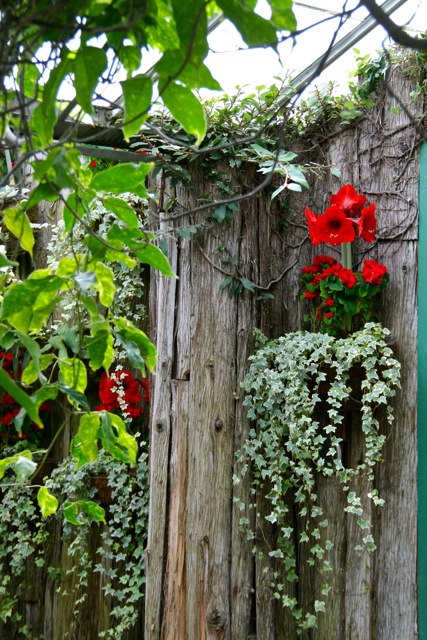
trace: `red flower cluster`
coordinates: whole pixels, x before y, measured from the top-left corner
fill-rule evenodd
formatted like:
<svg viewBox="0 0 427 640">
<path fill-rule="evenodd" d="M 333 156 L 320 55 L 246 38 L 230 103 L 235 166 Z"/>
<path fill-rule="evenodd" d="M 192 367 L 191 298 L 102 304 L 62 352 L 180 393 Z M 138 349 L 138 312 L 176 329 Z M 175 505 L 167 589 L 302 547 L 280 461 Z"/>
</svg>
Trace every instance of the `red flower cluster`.
<svg viewBox="0 0 427 640">
<path fill-rule="evenodd" d="M 23 440 L 28 440 L 35 443 L 37 438 L 36 432 L 40 431 L 40 427 L 35 423 L 29 420 L 28 415 L 24 420 L 21 430 L 17 431 L 14 425 L 14 420 L 22 408 L 10 394 L 4 394 L 0 400 L 0 423 L 1 427 L 0 436 L 4 444 L 18 439 Z M 10 353 L 0 352 L 0 359 L 2 369 L 7 372 L 10 377 L 15 381 L 14 364 L 14 356 Z M 43 420 L 43 415 L 50 411 L 50 404 L 47 401 L 42 403 L 38 410 Z M 22 372 L 22 364 L 17 362 L 16 370 L 18 382 Z"/>
<path fill-rule="evenodd" d="M 333 258 L 329 256 L 320 255 L 315 257 L 312 265 L 302 269 L 301 280 L 305 288 L 301 298 L 308 300 L 313 304 L 313 312 L 311 318 L 313 327 L 327 333 L 334 335 L 339 335 L 349 330 L 348 321 L 357 326 L 362 323 L 376 320 L 379 305 L 378 294 L 386 285 L 389 277 L 385 266 L 378 263 L 374 260 L 365 260 L 362 271 L 354 273 L 351 269 L 346 269 Z"/>
<path fill-rule="evenodd" d="M 104 371 L 101 376 L 99 390 L 99 396 L 102 403 L 95 409 L 98 411 L 104 410 L 121 413 L 126 418 L 139 418 L 142 414 L 142 407 L 138 405 L 142 400 L 149 402 L 150 398 L 149 391 L 149 382 L 147 378 L 140 380 L 134 378 L 129 370 L 123 370 L 112 371 L 108 377 Z"/>
<path fill-rule="evenodd" d="M 387 273 L 387 269 L 385 266 L 378 263 L 374 260 L 365 260 L 361 275 L 366 282 L 377 286 L 381 286 Z"/>
<path fill-rule="evenodd" d="M 370 243 L 375 239 L 377 223 L 375 213 L 375 203 L 363 208 L 367 197 L 358 194 L 351 185 L 347 184 L 341 188 L 339 192 L 330 197 L 330 207 L 321 215 L 317 215 L 307 207 L 305 211 L 309 229 L 310 241 L 315 245 L 325 242 L 335 245 L 353 241 L 358 230 L 358 237 Z"/>
</svg>

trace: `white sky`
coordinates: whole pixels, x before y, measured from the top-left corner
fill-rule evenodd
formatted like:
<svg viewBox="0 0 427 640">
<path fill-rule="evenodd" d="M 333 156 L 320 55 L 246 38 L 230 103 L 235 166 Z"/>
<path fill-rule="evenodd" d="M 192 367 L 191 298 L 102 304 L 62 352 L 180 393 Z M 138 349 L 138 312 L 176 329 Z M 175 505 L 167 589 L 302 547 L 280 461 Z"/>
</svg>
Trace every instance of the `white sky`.
<svg viewBox="0 0 427 640">
<path fill-rule="evenodd" d="M 271 49 L 242 50 L 245 46 L 235 28 L 227 21 L 221 24 L 211 35 L 209 40 L 211 50 L 215 52 L 208 55 L 207 64 L 215 78 L 219 81 L 226 93 L 233 93 L 236 86 L 249 85 L 248 90 L 260 85 L 269 85 L 275 83 L 274 76 L 285 77 L 289 72 L 293 77 L 303 70 L 324 53 L 337 26 L 337 18 L 297 37 L 297 45 L 292 49 L 292 42 L 284 43 L 279 47 L 279 56 Z M 299 29 L 303 28 L 331 15 L 333 11 L 340 12 L 345 0 L 304 0 L 300 2 L 296 1 L 294 7 Z M 405 4 L 390 16 L 398 25 L 406 25 L 420 32 L 427 31 L 427 0 L 406 0 Z M 344 87 L 350 73 L 357 67 L 355 54 L 351 49 L 321 75 L 321 79 L 316 79 L 316 85 L 321 86 L 330 80 L 340 80 Z M 356 45 L 362 55 L 381 49 L 386 35 L 383 27 L 378 27 Z M 363 9 L 358 9 L 357 18 L 348 21 L 342 28 L 340 37 L 352 30 L 368 13 Z M 259 0 L 258 10 L 262 15 L 268 7 L 264 0 Z M 356 0 L 347 5 L 358 6 Z M 322 10 L 307 8 L 307 4 Z"/>
</svg>

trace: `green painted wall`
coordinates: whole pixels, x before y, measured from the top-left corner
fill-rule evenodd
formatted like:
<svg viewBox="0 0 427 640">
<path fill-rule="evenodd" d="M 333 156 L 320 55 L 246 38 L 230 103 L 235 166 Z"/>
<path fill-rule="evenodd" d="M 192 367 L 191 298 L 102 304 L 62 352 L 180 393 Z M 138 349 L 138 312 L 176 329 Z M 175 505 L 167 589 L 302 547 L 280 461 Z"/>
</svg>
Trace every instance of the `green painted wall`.
<svg viewBox="0 0 427 640">
<path fill-rule="evenodd" d="M 427 294 L 427 155 L 427 142 L 421 146 L 420 171 L 420 205 L 419 228 L 419 247 L 418 304 L 418 560 L 419 610 L 419 624 L 420 640 L 427 640 Z"/>
</svg>

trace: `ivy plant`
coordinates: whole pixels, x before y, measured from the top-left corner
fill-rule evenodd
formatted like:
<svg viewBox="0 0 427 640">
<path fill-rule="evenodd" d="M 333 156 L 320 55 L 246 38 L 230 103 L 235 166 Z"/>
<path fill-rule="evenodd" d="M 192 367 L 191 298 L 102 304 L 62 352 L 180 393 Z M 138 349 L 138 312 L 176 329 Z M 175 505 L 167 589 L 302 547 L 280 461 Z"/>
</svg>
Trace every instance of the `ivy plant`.
<svg viewBox="0 0 427 640">
<path fill-rule="evenodd" d="M 251 473 L 254 491 L 266 490 L 270 509 L 266 520 L 277 525 L 277 547 L 270 551 L 270 556 L 281 559 L 287 581 L 298 581 L 297 544 L 309 546 L 309 563 L 317 567 L 324 580 L 322 593 L 317 595 L 313 611 L 302 611 L 295 597 L 290 597 L 283 584 L 275 584 L 276 596 L 284 606 L 291 609 L 300 630 L 316 625 L 316 613 L 323 610 L 329 589 L 327 575 L 331 568 L 327 557 L 333 543 L 324 536 L 328 523 L 316 495 L 316 479 L 318 475 L 337 480 L 346 496 L 345 512 L 356 518 L 361 531 L 361 539 L 356 551 L 374 551 L 375 544 L 372 534 L 372 523 L 362 507 L 362 497 L 349 488 L 352 479 L 363 473 L 373 483 L 375 467 L 381 460 L 381 453 L 385 438 L 377 412 L 379 406 L 384 405 L 389 425 L 393 419 L 393 407 L 390 403 L 400 379 L 400 366 L 386 340 L 390 332 L 379 324 L 369 323 L 362 329 L 345 338 L 336 338 L 325 334 L 304 332 L 291 333 L 272 341 L 257 333 L 258 348 L 251 358 L 249 371 L 242 385 L 245 391 L 245 406 L 253 425 L 242 451 L 238 452 L 241 474 Z M 340 454 L 341 437 L 337 431 L 344 419 L 343 406 L 352 394 L 351 373 L 355 366 L 361 370 L 361 395 L 359 408 L 365 443 L 363 457 L 354 468 L 345 465 Z M 297 543 L 287 493 L 292 493 L 302 525 Z M 326 382 L 327 421 L 324 426 L 315 414 Z M 373 487 L 367 495 L 376 507 L 384 502 Z M 243 518 L 242 523 L 250 539 L 255 539 L 254 531 L 247 530 L 248 520 Z M 239 482 L 241 475 L 235 475 L 235 482 Z"/>
</svg>

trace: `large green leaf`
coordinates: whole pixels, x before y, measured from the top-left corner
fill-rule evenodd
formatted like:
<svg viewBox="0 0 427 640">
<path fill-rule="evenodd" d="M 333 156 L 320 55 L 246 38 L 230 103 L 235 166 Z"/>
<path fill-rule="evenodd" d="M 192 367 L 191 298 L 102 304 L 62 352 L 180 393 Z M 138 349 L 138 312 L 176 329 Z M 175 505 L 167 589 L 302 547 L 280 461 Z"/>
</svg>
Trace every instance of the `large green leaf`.
<svg viewBox="0 0 427 640">
<path fill-rule="evenodd" d="M 117 340 L 120 342 L 127 352 L 128 357 L 132 365 L 140 369 L 143 373 L 145 365 L 149 370 L 153 370 L 156 362 L 156 348 L 144 332 L 137 328 L 128 320 L 124 318 L 115 318 L 113 321 L 117 329 L 115 333 Z"/>
<path fill-rule="evenodd" d="M 152 91 L 152 80 L 147 76 L 141 74 L 120 83 L 122 87 L 124 103 L 124 118 L 123 133 L 127 141 L 131 136 L 136 134 L 147 117 L 149 109 L 151 105 Z"/>
<path fill-rule="evenodd" d="M 38 363 L 35 359 L 31 360 L 25 368 L 22 374 L 22 382 L 27 385 L 30 385 L 37 381 L 40 372 L 46 370 L 52 363 L 56 357 L 54 354 L 42 354 L 40 357 Z"/>
<path fill-rule="evenodd" d="M 92 501 L 84 501 L 80 500 L 73 502 L 65 502 L 63 506 L 63 512 L 65 520 L 76 526 L 81 526 L 84 522 L 81 516 L 83 513 L 89 516 L 93 521 L 105 523 L 105 510 L 94 502 Z"/>
<path fill-rule="evenodd" d="M 85 365 L 79 358 L 64 358 L 59 361 L 60 377 L 61 383 L 83 394 L 87 386 L 87 373 Z"/>
<path fill-rule="evenodd" d="M 46 322 L 58 302 L 57 293 L 64 285 L 63 280 L 55 275 L 51 275 L 49 270 L 34 271 L 23 283 L 15 283 L 10 286 L 4 295 L 0 317 L 19 330 L 25 333 L 38 333 Z"/>
<path fill-rule="evenodd" d="M 222 10 L 226 18 L 232 22 L 240 33 L 243 39 L 249 47 L 272 46 L 274 47 L 277 43 L 277 37 L 276 30 L 269 20 L 264 19 L 239 0 L 216 0 L 217 4 Z M 276 3 L 280 2 L 283 0 L 277 0 Z"/>
<path fill-rule="evenodd" d="M 4 223 L 8 230 L 19 240 L 21 247 L 32 255 L 32 252 L 34 244 L 34 237 L 28 217 L 20 208 L 8 208 L 3 211 Z"/>
<path fill-rule="evenodd" d="M 126 429 L 126 425 L 120 417 L 106 411 L 100 411 L 101 425 L 100 437 L 103 447 L 115 458 L 135 467 L 138 448 L 135 438 L 128 433 Z"/>
<path fill-rule="evenodd" d="M 99 292 L 100 303 L 106 307 L 110 307 L 113 301 L 116 288 L 114 284 L 114 275 L 111 269 L 102 262 L 98 262 L 95 267 L 96 279 L 95 289 Z"/>
<path fill-rule="evenodd" d="M 72 70 L 73 62 L 68 51 L 66 55 L 62 60 L 50 73 L 49 78 L 43 88 L 43 98 L 41 103 L 36 108 L 33 113 L 31 127 L 37 134 L 42 146 L 47 146 L 52 142 L 54 126 L 57 118 L 56 107 L 56 99 L 59 88 L 63 80 Z"/>
<path fill-rule="evenodd" d="M 197 65 L 201 64 L 205 58 L 208 52 L 207 31 L 207 23 L 206 4 L 205 0 L 195 0 L 184 2 L 181 0 L 172 0 L 173 13 L 181 46 L 180 46 L 182 53 L 186 56 L 187 60 Z"/>
<path fill-rule="evenodd" d="M 103 199 L 103 203 L 106 208 L 107 209 L 112 212 L 123 222 L 130 228 L 137 228 L 139 223 L 138 217 L 135 212 L 133 208 L 125 201 L 123 199 L 112 196 L 109 196 Z"/>
<path fill-rule="evenodd" d="M 295 16 L 293 10 L 293 0 L 268 0 L 272 11 L 271 19 L 277 28 L 283 30 L 294 31 L 297 25 Z"/>
<path fill-rule="evenodd" d="M 107 65 L 107 57 L 104 50 L 96 47 L 89 46 L 85 46 L 78 50 L 74 62 L 74 77 L 77 103 L 89 114 L 93 114 L 92 101 L 95 88 L 99 81 L 100 77 Z"/>
<path fill-rule="evenodd" d="M 97 331 L 97 332 L 90 336 L 86 336 L 84 340 L 89 353 L 89 364 L 91 369 L 95 371 L 102 367 L 106 370 L 109 369 L 114 359 L 114 340 L 112 334 L 107 330 Z"/>
<path fill-rule="evenodd" d="M 188 88 L 197 89 L 204 87 L 214 90 L 221 90 L 221 86 L 218 82 L 212 75 L 210 71 L 206 65 L 202 63 L 198 65 L 187 61 L 185 55 L 179 50 L 174 50 L 165 52 L 159 62 L 155 64 L 155 69 L 160 76 L 165 77 L 175 77 L 184 83 Z"/>
<path fill-rule="evenodd" d="M 96 191 L 104 191 L 116 194 L 132 192 L 142 198 L 148 198 L 148 193 L 145 187 L 145 180 L 153 165 L 150 163 L 142 163 L 137 165 L 132 163 L 122 163 L 95 174 L 90 185 Z"/>
<path fill-rule="evenodd" d="M 172 115 L 184 128 L 188 133 L 197 136 L 196 144 L 199 145 L 205 136 L 206 130 L 206 117 L 202 105 L 192 92 L 187 88 L 181 85 L 174 83 L 170 83 L 166 85 L 162 82 L 165 88 L 161 88 L 161 94 L 165 105 L 170 111 Z"/>
<path fill-rule="evenodd" d="M 166 276 L 173 277 L 177 277 L 174 273 L 167 258 L 159 248 L 152 244 L 146 244 L 144 247 L 135 251 L 135 255 L 141 263 L 147 264 L 161 273 Z"/>
<path fill-rule="evenodd" d="M 38 414 L 38 409 L 36 404 L 10 377 L 7 372 L 0 368 L 0 387 L 13 397 L 21 407 L 25 410 L 32 421 L 36 423 L 39 427 L 43 428 L 43 424 Z"/>
<path fill-rule="evenodd" d="M 37 500 L 43 517 L 48 517 L 46 516 L 52 515 L 57 512 L 58 506 L 58 502 L 57 498 L 50 493 L 46 487 L 41 487 L 37 494 Z"/>
<path fill-rule="evenodd" d="M 71 453 L 73 454 L 78 446 L 79 451 L 77 456 L 74 456 L 79 460 L 78 467 L 82 466 L 85 462 L 92 462 L 96 460 L 98 455 L 98 430 L 100 426 L 100 416 L 98 412 L 91 412 L 83 415 L 80 421 L 77 435 L 73 442 Z"/>
</svg>

